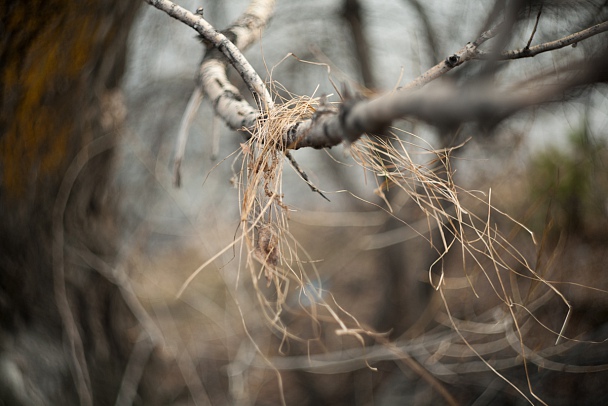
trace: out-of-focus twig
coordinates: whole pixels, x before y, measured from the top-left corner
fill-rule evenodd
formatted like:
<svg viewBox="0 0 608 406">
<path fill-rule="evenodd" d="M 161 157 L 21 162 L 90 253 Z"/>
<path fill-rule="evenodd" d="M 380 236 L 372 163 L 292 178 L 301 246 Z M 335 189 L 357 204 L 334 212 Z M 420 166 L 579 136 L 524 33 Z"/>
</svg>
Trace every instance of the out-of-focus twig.
<svg viewBox="0 0 608 406">
<path fill-rule="evenodd" d="M 117 406 L 128 406 L 133 404 L 137 394 L 137 390 L 147 362 L 155 346 L 152 340 L 148 337 L 146 332 L 142 331 L 139 336 L 130 356 L 124 373 L 120 388 L 115 404 Z"/>
<path fill-rule="evenodd" d="M 181 164 L 183 160 L 187 140 L 190 127 L 196 113 L 197 112 L 203 98 L 203 92 L 200 86 L 196 86 L 190 98 L 180 124 L 177 140 L 174 161 L 174 184 L 177 188 L 181 186 Z"/>
<path fill-rule="evenodd" d="M 521 58 L 532 57 L 541 53 L 563 48 L 569 45 L 574 45 L 579 42 L 604 32 L 608 31 L 608 20 L 583 30 L 557 40 L 541 44 L 531 47 L 506 51 L 498 54 L 494 54 L 478 51 L 475 58 L 480 59 L 485 59 L 496 58 L 500 60 L 517 59 Z"/>
<path fill-rule="evenodd" d="M 93 405 L 91 382 L 83 342 L 69 301 L 66 283 L 65 266 L 65 213 L 71 193 L 78 176 L 90 159 L 114 147 L 113 137 L 105 136 L 94 140 L 80 150 L 66 171 L 55 200 L 52 217 L 53 236 L 52 243 L 53 275 L 53 283 L 55 299 L 65 333 L 70 354 L 72 375 L 75 383 L 81 405 Z"/>
<path fill-rule="evenodd" d="M 360 71 L 364 86 L 369 89 L 374 89 L 374 81 L 369 46 L 367 39 L 364 32 L 364 27 L 363 18 L 361 10 L 361 5 L 359 0 L 344 0 L 343 9 L 343 17 L 349 26 L 355 51 L 356 53 Z"/>
<path fill-rule="evenodd" d="M 439 58 L 439 48 L 437 44 L 436 38 L 437 38 L 436 32 L 429 18 L 429 15 L 423 4 L 418 0 L 406 0 L 406 3 L 412 6 L 418 15 L 418 19 L 422 25 L 424 30 L 424 35 L 425 35 L 427 44 L 430 49 L 433 58 L 435 63 Z"/>
<path fill-rule="evenodd" d="M 541 14 L 542 14 L 542 8 L 543 6 L 541 2 L 540 6 L 532 32 L 528 41 L 525 48 L 529 49 L 530 46 L 538 27 L 539 22 Z"/>
</svg>

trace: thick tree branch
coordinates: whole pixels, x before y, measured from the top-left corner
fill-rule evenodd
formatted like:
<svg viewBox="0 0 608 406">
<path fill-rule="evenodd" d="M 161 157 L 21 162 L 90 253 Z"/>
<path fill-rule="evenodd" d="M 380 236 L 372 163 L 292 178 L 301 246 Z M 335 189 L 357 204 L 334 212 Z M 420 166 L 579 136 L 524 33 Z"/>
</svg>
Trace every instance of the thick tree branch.
<svg viewBox="0 0 608 406">
<path fill-rule="evenodd" d="M 203 60 L 199 69 L 198 82 L 210 100 L 216 112 L 231 129 L 238 130 L 253 127 L 257 119 L 260 115 L 260 111 L 252 107 L 240 94 L 237 88 L 229 82 L 226 72 L 229 62 L 234 65 L 230 59 L 225 58 L 223 49 L 217 48 L 208 51 Z M 240 50 L 244 50 L 256 41 L 272 15 L 275 0 L 253 0 L 245 12 L 227 29 L 223 31 L 226 37 L 232 41 Z M 266 109 L 272 108 L 273 100 L 266 91 L 264 102 Z"/>
<path fill-rule="evenodd" d="M 178 188 L 181 183 L 181 165 L 190 126 L 204 93 L 211 101 L 215 111 L 231 129 L 238 130 L 253 127 L 260 116 L 260 111 L 251 106 L 240 94 L 238 90 L 228 79 L 226 71 L 229 61 L 239 73 L 252 93 L 260 110 L 264 111 L 273 107 L 273 101 L 262 80 L 244 57 L 240 51 L 254 43 L 272 15 L 276 0 L 253 0 L 245 12 L 227 29 L 222 33 L 217 32 L 211 25 L 202 18 L 202 10 L 197 10 L 196 15 L 166 0 L 145 0 L 150 4 L 192 27 L 199 33 L 206 44 L 216 48 L 209 50 L 201 63 L 197 77 L 197 87 L 192 95 L 180 126 L 174 164 L 174 183 Z"/>
<path fill-rule="evenodd" d="M 486 126 L 491 126 L 527 107 L 563 99 L 566 92 L 579 86 L 605 81 L 608 75 L 608 58 L 604 57 L 590 61 L 570 79 L 561 79 L 553 84 L 544 84 L 539 87 L 537 83 L 529 82 L 514 90 L 498 91 L 494 85 L 478 83 L 461 88 L 444 84 L 411 92 L 398 91 L 380 96 L 371 100 L 346 100 L 338 114 L 334 113 L 322 114 L 297 124 L 286 131 L 287 143 L 292 148 L 312 147 L 317 148 L 327 148 L 338 144 L 342 141 L 354 142 L 364 133 L 382 133 L 395 119 L 405 117 L 414 117 L 441 127 L 453 127 L 465 122 L 478 122 Z"/>
<path fill-rule="evenodd" d="M 223 34 L 219 32 L 199 14 L 195 14 L 167 0 L 145 0 L 146 2 L 196 30 L 206 42 L 219 49 L 241 76 L 259 105 L 260 109 L 265 110 L 273 105 L 272 99 L 262 80 L 240 51 L 238 47 Z M 241 40 L 243 45 L 251 43 L 250 31 L 256 28 L 255 20 L 266 21 L 272 12 L 275 0 L 259 0 L 252 3 L 243 17 L 241 21 L 251 21 L 251 28 L 246 24 L 240 27 L 239 33 L 245 34 Z"/>
<path fill-rule="evenodd" d="M 442 86 L 423 92 L 413 92 L 459 65 L 483 54 L 477 48 L 482 44 L 496 35 L 501 28 L 501 24 L 485 32 L 475 41 L 467 45 L 396 92 L 384 95 L 372 100 L 346 101 L 339 114 L 319 114 L 311 119 L 297 124 L 286 131 L 287 145 L 297 148 L 307 147 L 324 148 L 336 145 L 343 141 L 353 142 L 364 133 L 375 133 L 380 132 L 398 118 L 407 116 L 418 118 L 439 126 L 457 125 L 462 122 L 475 121 L 493 124 L 524 108 L 537 104 L 554 100 L 570 88 L 592 82 L 601 74 L 602 66 L 606 66 L 605 58 L 590 62 L 577 80 L 563 81 L 559 84 L 549 85 L 535 91 L 506 91 L 500 94 L 493 88 L 489 88 L 481 85 L 473 88 L 459 89 Z M 608 21 L 557 41 L 532 47 L 525 51 L 530 56 L 569 45 L 580 41 L 608 30 Z"/>
</svg>

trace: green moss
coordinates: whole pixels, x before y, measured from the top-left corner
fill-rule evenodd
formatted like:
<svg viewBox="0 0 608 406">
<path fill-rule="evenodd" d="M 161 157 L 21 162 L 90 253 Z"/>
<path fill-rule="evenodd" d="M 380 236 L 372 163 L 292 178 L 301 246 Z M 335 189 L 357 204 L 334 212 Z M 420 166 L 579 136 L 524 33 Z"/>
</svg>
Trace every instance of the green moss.
<svg viewBox="0 0 608 406">
<path fill-rule="evenodd" d="M 543 202 L 534 223 L 537 229 L 552 223 L 553 233 L 563 231 L 576 234 L 600 233 L 603 227 L 608 235 L 607 223 L 608 193 L 608 175 L 606 171 L 606 162 L 608 155 L 606 140 L 595 138 L 590 134 L 586 125 L 582 125 L 580 129 L 571 133 L 568 138 L 568 147 L 563 149 L 552 147 L 543 152 L 533 159 L 530 176 L 530 194 L 533 200 Z"/>
</svg>

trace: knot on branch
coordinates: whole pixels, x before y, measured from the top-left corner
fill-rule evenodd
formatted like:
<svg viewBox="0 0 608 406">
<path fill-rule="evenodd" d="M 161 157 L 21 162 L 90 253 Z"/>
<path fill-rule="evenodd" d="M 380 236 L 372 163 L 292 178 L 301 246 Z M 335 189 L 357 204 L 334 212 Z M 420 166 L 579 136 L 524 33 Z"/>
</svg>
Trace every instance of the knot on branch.
<svg viewBox="0 0 608 406">
<path fill-rule="evenodd" d="M 460 60 L 460 56 L 456 54 L 454 54 L 446 58 L 445 63 L 449 68 L 453 68 L 457 65 Z"/>
</svg>

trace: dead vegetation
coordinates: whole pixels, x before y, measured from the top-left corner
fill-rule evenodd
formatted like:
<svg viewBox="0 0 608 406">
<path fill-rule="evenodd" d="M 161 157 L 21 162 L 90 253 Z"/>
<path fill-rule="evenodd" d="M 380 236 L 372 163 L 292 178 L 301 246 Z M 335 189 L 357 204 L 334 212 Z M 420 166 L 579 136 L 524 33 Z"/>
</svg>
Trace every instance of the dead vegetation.
<svg viewBox="0 0 608 406">
<path fill-rule="evenodd" d="M 321 232 L 317 226 L 307 235 L 299 225 L 294 235 L 292 215 L 304 222 L 307 215 L 286 204 L 282 183 L 286 149 L 281 135 L 295 122 L 313 116 L 319 105 L 319 98 L 295 97 L 275 106 L 241 145 L 233 165 L 237 170 L 237 183 L 241 212 L 239 231 L 220 254 L 229 249 L 237 253 L 236 276 L 233 297 L 249 346 L 249 379 L 260 380 L 256 368 L 274 371 L 278 384 L 277 390 L 288 404 L 292 403 L 293 375 L 297 370 L 337 374 L 354 372 L 364 368 L 377 372 L 378 365 L 391 361 L 416 374 L 449 404 L 456 404 L 463 395 L 450 386 L 462 383 L 473 384 L 475 377 L 488 371 L 503 384 L 492 384 L 531 403 L 545 403 L 545 394 L 537 396 L 537 370 L 601 372 L 605 367 L 575 366 L 553 361 L 586 340 L 579 334 L 568 334 L 573 308 L 563 289 L 568 279 L 556 281 L 553 259 L 546 263 L 547 249 L 525 226 L 494 206 L 492 188 L 485 191 L 469 191 L 457 186 L 451 161 L 452 157 L 462 146 L 438 150 L 412 134 L 403 135 L 395 128 L 388 137 L 367 136 L 349 146 L 351 158 L 376 182 L 375 194 L 380 198 L 369 215 L 380 215 L 410 229 L 413 239 L 419 240 L 434 257 L 422 282 L 432 285 L 434 291 L 415 324 L 396 336 L 374 328 L 379 309 L 400 312 L 383 302 L 382 292 L 387 281 L 377 280 L 378 259 L 362 260 L 365 256 L 376 257 L 376 253 L 361 254 L 359 237 L 346 231 L 338 231 L 339 239 L 350 248 L 346 253 L 333 241 L 322 255 L 335 256 L 338 263 L 355 254 L 362 261 L 343 275 L 327 271 L 324 262 L 332 259 L 308 252 L 309 245 L 319 254 L 318 239 L 331 228 L 332 220 L 329 215 Z M 179 298 L 194 278 L 204 278 L 216 256 L 204 262 L 179 290 Z M 236 292 L 250 290 L 255 302 Z M 253 396 L 251 386 L 238 397 Z M 263 324 L 270 332 L 270 336 L 259 331 Z M 522 370 L 519 375 L 512 375 L 512 369 Z M 418 218 L 415 228 L 409 218 Z M 359 286 L 353 290 L 356 279 L 361 279 Z M 261 317 L 264 322 L 261 326 L 255 317 Z M 402 219 L 405 207 L 410 213 Z M 256 301 L 258 310 L 250 308 Z"/>
</svg>

